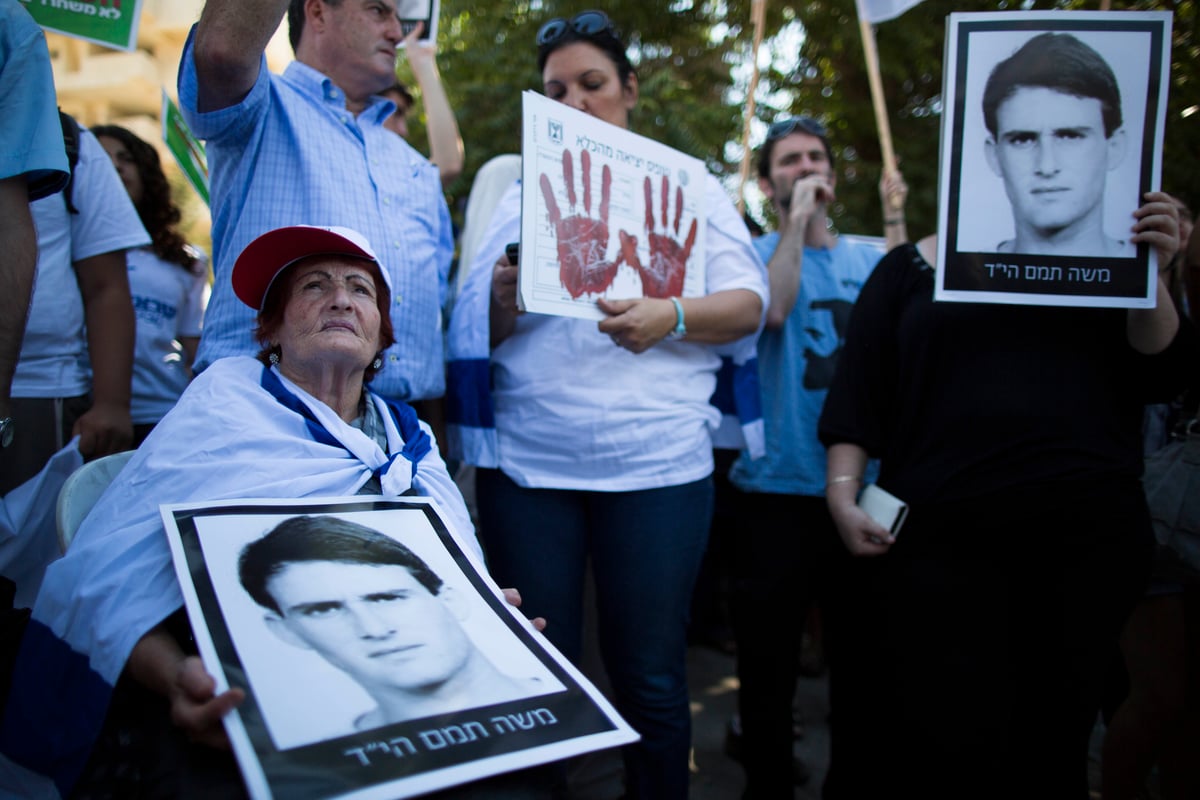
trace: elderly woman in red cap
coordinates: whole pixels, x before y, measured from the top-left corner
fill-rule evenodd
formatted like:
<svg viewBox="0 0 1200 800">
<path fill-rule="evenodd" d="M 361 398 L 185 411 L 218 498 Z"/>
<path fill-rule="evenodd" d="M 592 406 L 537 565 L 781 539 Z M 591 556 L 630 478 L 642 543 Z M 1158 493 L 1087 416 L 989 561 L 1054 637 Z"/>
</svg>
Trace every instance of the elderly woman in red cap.
<svg viewBox="0 0 1200 800">
<path fill-rule="evenodd" d="M 408 406 L 373 395 L 368 384 L 381 365 L 379 354 L 393 342 L 389 280 L 364 237 L 349 229 L 296 226 L 270 231 L 252 242 L 234 264 L 232 279 L 238 298 L 259 312 L 256 333 L 262 348 L 259 356 L 221 359 L 199 375 L 118 476 L 80 528 L 66 556 L 50 567 L 20 647 L 2 731 L 6 753 L 14 741 L 38 770 L 56 775 L 60 788 L 69 788 L 84 768 L 120 679 L 113 706 L 156 708 L 192 741 L 225 746 L 221 717 L 243 699 L 240 688 L 214 695 L 214 682 L 190 647 L 183 601 L 158 509 L 159 504 L 244 498 L 421 494 L 437 500 L 448 526 L 478 552 L 470 519 L 427 428 Z M 97 762 L 115 755 L 97 753 L 87 774 L 95 776 Z"/>
</svg>

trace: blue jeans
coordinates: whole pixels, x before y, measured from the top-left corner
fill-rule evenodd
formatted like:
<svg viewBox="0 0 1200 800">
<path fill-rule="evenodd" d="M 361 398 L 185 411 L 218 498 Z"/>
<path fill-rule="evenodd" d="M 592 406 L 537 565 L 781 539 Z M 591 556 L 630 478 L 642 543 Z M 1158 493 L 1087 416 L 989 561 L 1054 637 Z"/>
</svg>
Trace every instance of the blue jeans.
<svg viewBox="0 0 1200 800">
<path fill-rule="evenodd" d="M 546 637 L 575 663 L 581 651 L 583 586 L 587 560 L 591 558 L 596 589 L 599 644 L 618 710 L 642 736 L 641 742 L 624 749 L 627 797 L 660 800 L 687 797 L 691 725 L 686 680 L 686 632 L 691 595 L 705 548 L 712 511 L 712 478 L 676 486 L 642 491 L 616 492 L 532 489 L 519 487 L 499 470 L 479 470 L 476 478 L 481 533 L 491 572 L 501 585 L 515 587 L 523 594 L 522 613 L 547 618 Z"/>
</svg>

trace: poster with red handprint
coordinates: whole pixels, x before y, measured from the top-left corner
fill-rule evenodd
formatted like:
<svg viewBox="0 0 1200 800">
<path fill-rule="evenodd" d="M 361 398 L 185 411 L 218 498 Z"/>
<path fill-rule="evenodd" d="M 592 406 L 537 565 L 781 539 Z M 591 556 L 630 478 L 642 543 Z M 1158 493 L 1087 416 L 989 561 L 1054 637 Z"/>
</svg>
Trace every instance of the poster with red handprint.
<svg viewBox="0 0 1200 800">
<path fill-rule="evenodd" d="M 706 170 L 702 161 L 530 91 L 523 94 L 523 134 L 522 213 L 518 303 L 525 311 L 598 320 L 604 317 L 595 304 L 598 298 L 697 296 L 705 292 Z"/>
</svg>

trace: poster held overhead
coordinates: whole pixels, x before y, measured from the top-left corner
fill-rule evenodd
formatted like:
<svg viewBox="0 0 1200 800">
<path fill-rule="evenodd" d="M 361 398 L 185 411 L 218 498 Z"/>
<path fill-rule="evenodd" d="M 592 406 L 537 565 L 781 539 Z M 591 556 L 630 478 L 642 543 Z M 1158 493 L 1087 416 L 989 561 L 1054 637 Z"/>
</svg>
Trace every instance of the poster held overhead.
<svg viewBox="0 0 1200 800">
<path fill-rule="evenodd" d="M 1170 12 L 1003 12 L 949 15 L 947 26 L 943 121 L 939 176 L 938 300 L 1041 305 L 1147 308 L 1155 304 L 1157 258 L 1151 247 L 1130 242 L 1133 215 L 1145 193 L 1159 189 L 1170 54 Z"/>
<path fill-rule="evenodd" d="M 33 2 L 22 0 L 22 4 L 38 24 L 48 30 L 108 47 L 131 52 L 136 50 L 138 28 L 144 0 L 93 0 L 89 2 Z"/>
<path fill-rule="evenodd" d="M 396 6 L 396 14 L 401 24 L 403 32 L 406 36 L 415 28 L 418 23 L 424 22 L 424 29 L 417 39 L 436 41 L 438 29 L 438 20 L 440 12 L 440 0 L 399 0 Z"/>
</svg>

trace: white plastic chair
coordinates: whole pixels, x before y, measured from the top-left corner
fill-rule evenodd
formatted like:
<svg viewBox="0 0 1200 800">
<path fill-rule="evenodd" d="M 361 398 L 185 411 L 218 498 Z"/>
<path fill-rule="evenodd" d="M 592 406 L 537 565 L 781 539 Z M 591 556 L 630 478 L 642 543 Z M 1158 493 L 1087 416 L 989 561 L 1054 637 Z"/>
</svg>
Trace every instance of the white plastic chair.
<svg viewBox="0 0 1200 800">
<path fill-rule="evenodd" d="M 86 463 L 68 477 L 59 493 L 56 505 L 56 519 L 60 551 L 66 552 L 80 524 L 104 492 L 136 451 L 130 450 L 106 456 Z"/>
</svg>

